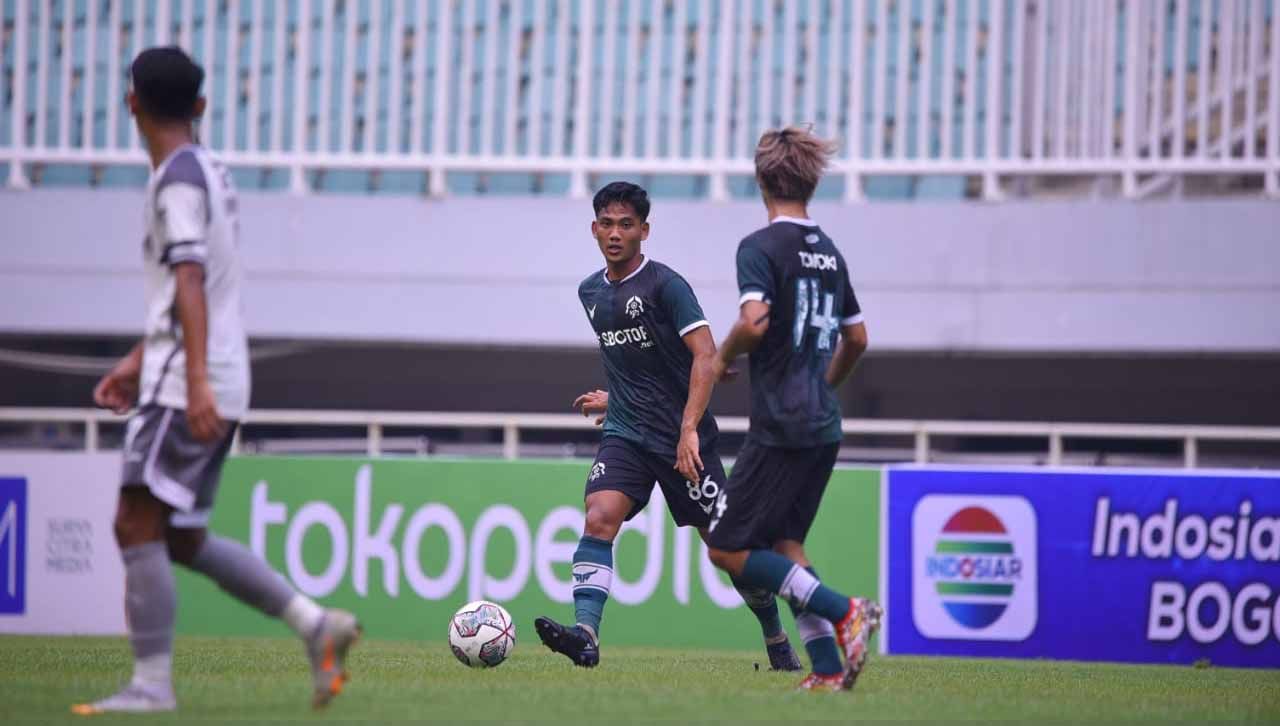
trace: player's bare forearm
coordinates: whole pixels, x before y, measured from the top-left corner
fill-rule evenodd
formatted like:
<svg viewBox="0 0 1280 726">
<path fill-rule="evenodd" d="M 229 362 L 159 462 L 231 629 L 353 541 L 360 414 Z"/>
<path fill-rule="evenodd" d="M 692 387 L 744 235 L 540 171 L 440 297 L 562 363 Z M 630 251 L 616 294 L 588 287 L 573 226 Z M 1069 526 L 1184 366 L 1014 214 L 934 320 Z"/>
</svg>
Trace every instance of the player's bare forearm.
<svg viewBox="0 0 1280 726">
<path fill-rule="evenodd" d="M 123 357 L 116 366 L 114 370 L 115 374 L 131 378 L 137 378 L 141 372 L 144 349 L 144 341 L 140 341 L 131 348 L 130 352 Z"/>
<path fill-rule="evenodd" d="M 204 289 L 204 267 L 196 263 L 179 263 L 175 269 L 176 286 L 175 305 L 183 336 L 183 343 L 186 361 L 186 372 L 189 389 L 194 384 L 204 384 L 207 380 L 207 301 Z"/>
<path fill-rule="evenodd" d="M 685 343 L 693 354 L 693 361 L 691 365 L 688 396 L 681 423 L 682 432 L 696 430 L 708 406 L 717 376 L 715 371 L 716 351 L 714 339 L 708 327 L 704 326 L 693 331 L 684 336 Z"/>
<path fill-rule="evenodd" d="M 859 323 L 842 329 L 840 338 L 825 375 L 826 381 L 833 388 L 840 386 L 854 371 L 861 357 L 867 348 L 868 342 L 864 323 Z"/>
<path fill-rule="evenodd" d="M 181 263 L 175 267 L 176 284 L 175 303 L 183 333 L 183 343 L 186 356 L 187 399 L 186 418 L 192 434 L 198 441 L 212 441 L 222 436 L 226 429 L 219 415 L 208 377 L 207 356 L 207 301 L 203 286 L 204 272 L 202 265 L 194 263 Z"/>
<path fill-rule="evenodd" d="M 747 301 L 740 308 L 740 315 L 720 347 L 717 358 L 717 370 L 721 373 L 729 368 L 733 360 L 740 356 L 751 352 L 760 344 L 769 328 L 769 305 L 759 301 Z"/>
</svg>

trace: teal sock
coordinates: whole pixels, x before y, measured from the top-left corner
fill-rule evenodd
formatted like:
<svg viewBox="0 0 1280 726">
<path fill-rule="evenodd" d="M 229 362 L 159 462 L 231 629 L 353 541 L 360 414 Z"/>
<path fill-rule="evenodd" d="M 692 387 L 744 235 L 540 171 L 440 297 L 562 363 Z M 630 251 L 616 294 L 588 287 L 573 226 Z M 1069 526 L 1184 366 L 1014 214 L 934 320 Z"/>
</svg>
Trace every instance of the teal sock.
<svg viewBox="0 0 1280 726">
<path fill-rule="evenodd" d="M 590 629 L 592 635 L 598 639 L 604 606 L 608 598 L 613 574 L 613 555 L 611 542 L 584 535 L 581 539 L 573 558 L 573 595 L 577 623 Z"/>
<path fill-rule="evenodd" d="M 847 615 L 850 609 L 850 598 L 822 585 L 815 576 L 789 559 L 770 550 L 751 550 L 738 580 L 746 584 L 766 589 L 783 597 L 798 608 L 815 614 L 833 623 L 837 623 Z"/>
<path fill-rule="evenodd" d="M 735 578 L 731 578 L 736 589 L 757 619 L 762 629 L 762 633 L 766 642 L 776 642 L 785 637 L 775 596 L 770 592 L 762 588 L 749 586 L 740 582 Z"/>
<path fill-rule="evenodd" d="M 796 620 L 797 629 L 810 659 L 814 672 L 823 675 L 833 675 L 843 671 L 841 654 L 835 640 L 834 628 L 831 622 L 816 615 L 798 608 L 793 604 L 791 610 Z M 816 578 L 818 573 L 811 567 L 807 567 L 807 571 Z"/>
</svg>

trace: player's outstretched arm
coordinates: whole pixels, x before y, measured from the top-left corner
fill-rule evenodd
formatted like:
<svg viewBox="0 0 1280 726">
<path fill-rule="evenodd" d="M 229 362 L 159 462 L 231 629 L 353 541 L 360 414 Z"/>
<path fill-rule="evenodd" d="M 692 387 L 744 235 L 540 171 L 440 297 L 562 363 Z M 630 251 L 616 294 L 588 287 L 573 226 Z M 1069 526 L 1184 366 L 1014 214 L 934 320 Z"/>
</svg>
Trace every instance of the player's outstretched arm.
<svg viewBox="0 0 1280 726">
<path fill-rule="evenodd" d="M 691 331 L 683 336 L 683 341 L 693 355 L 690 374 L 690 382 L 686 405 L 682 418 L 680 438 L 677 446 L 675 467 L 689 482 L 700 482 L 703 463 L 700 457 L 700 444 L 697 429 L 706 411 L 717 376 L 716 367 L 716 349 L 714 339 L 708 326 L 702 326 Z"/>
<path fill-rule="evenodd" d="M 126 413 L 135 403 L 138 395 L 144 345 L 140 340 L 99 382 L 92 393 L 95 405 L 108 409 L 118 414 Z"/>
<path fill-rule="evenodd" d="M 207 302 L 204 290 L 204 266 L 191 261 L 176 264 L 174 269 L 176 281 L 175 304 L 182 331 L 186 365 L 187 389 L 187 418 L 193 436 L 199 441 L 212 441 L 221 436 L 226 426 L 219 416 L 207 372 Z"/>
<path fill-rule="evenodd" d="M 593 414 L 598 414 L 594 424 L 599 426 L 604 423 L 608 407 L 609 395 L 607 391 L 597 389 L 577 397 L 571 407 L 580 409 L 584 416 L 589 416 Z"/>
<path fill-rule="evenodd" d="M 740 307 L 740 315 L 720 347 L 715 360 L 714 372 L 717 380 L 722 380 L 730 374 L 732 361 L 740 356 L 752 352 L 760 343 L 769 329 L 770 304 L 759 300 L 746 300 Z"/>
<path fill-rule="evenodd" d="M 854 370 L 860 358 L 867 348 L 868 340 L 865 323 L 857 323 L 841 328 L 841 336 L 825 375 L 827 384 L 834 388 L 840 386 Z"/>
</svg>

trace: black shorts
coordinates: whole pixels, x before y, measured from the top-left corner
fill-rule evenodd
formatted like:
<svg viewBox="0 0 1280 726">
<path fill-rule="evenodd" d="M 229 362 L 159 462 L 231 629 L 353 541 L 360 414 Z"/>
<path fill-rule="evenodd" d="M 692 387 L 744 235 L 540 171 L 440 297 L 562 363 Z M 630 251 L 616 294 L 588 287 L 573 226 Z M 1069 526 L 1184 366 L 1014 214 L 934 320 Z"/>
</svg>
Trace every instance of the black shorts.
<svg viewBox="0 0 1280 726">
<path fill-rule="evenodd" d="M 138 411 L 127 423 L 121 487 L 144 486 L 158 499 L 174 508 L 171 525 L 178 527 L 203 527 L 207 525 L 220 477 L 223 463 L 230 449 L 237 423 L 228 421 L 227 430 L 221 439 L 210 442 L 198 442 L 191 433 L 183 410 L 148 404 Z"/>
<path fill-rule="evenodd" d="M 714 548 L 730 551 L 768 548 L 780 540 L 804 541 L 815 517 L 836 461 L 839 443 L 795 449 L 765 446 L 748 439 L 716 504 L 715 515 L 711 524 L 708 541 Z"/>
<path fill-rule="evenodd" d="M 696 484 L 687 481 L 683 475 L 674 469 L 675 460 L 644 450 L 630 441 L 610 435 L 602 441 L 587 479 L 585 494 L 589 495 L 596 491 L 611 490 L 622 492 L 634 501 L 634 505 L 625 519 L 629 520 L 646 507 L 656 481 L 661 488 L 674 522 L 679 526 L 705 527 L 709 525 L 713 507 L 726 479 L 719 456 L 709 449 L 700 453 L 704 467 L 702 481 Z"/>
</svg>

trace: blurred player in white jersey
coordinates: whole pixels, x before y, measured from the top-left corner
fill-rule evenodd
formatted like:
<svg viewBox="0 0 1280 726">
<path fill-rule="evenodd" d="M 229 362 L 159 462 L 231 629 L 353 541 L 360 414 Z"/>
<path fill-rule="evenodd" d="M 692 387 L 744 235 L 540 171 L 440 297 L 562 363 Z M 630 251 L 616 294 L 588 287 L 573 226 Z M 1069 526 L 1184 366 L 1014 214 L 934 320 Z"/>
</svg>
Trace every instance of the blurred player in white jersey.
<svg viewBox="0 0 1280 726">
<path fill-rule="evenodd" d="M 270 616 L 282 618 L 304 641 L 313 671 L 313 706 L 325 706 L 343 687 L 347 651 L 359 636 L 359 624 L 349 612 L 326 610 L 295 590 L 262 559 L 238 542 L 208 533 L 206 529 L 224 459 L 249 402 L 250 380 L 247 344 L 241 313 L 236 196 L 228 172 L 194 141 L 194 122 L 204 111 L 203 70 L 177 47 L 143 50 L 132 63 L 127 101 L 154 168 L 146 189 L 144 259 L 146 278 L 147 313 L 143 340 L 103 378 L 94 391 L 95 404 L 123 413 L 137 404 L 138 409 L 127 424 L 122 479 L 114 529 L 125 566 L 125 612 L 134 659 L 134 676 L 121 692 L 97 702 L 73 706 L 74 713 L 172 711 L 176 706 L 170 675 L 177 599 L 171 560 L 213 579 L 223 590 Z"/>
</svg>

